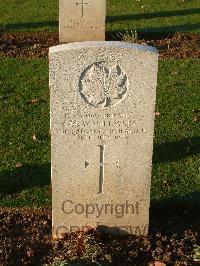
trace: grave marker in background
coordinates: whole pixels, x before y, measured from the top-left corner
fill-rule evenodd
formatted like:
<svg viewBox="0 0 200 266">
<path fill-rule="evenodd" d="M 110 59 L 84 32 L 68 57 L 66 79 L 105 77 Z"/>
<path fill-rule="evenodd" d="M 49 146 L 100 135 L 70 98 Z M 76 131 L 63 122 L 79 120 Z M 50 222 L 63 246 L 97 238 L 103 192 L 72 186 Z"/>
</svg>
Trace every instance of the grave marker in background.
<svg viewBox="0 0 200 266">
<path fill-rule="evenodd" d="M 53 205 L 53 237 L 61 237 L 63 233 L 79 230 L 83 230 L 88 227 L 94 227 L 101 226 L 116 233 L 129 233 L 137 235 L 145 235 L 148 231 L 152 156 L 154 127 L 154 113 L 156 94 L 158 59 L 157 50 L 151 47 L 135 44 L 115 42 L 87 42 L 83 43 L 68 44 L 50 48 L 50 78 L 51 100 L 52 170 Z"/>
<path fill-rule="evenodd" d="M 98 41 L 105 40 L 105 30 L 106 8 L 106 0 L 59 0 L 59 35 L 60 43 L 76 42 L 89 41 Z"/>
</svg>

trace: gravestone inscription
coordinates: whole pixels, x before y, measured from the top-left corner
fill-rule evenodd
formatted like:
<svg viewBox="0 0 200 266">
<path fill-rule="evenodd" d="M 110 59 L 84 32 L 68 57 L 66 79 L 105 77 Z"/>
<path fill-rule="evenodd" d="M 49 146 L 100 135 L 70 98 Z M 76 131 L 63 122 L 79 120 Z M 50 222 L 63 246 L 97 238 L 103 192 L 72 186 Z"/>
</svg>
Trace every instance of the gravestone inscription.
<svg viewBox="0 0 200 266">
<path fill-rule="evenodd" d="M 117 42 L 86 42 L 61 45 L 50 48 L 50 79 L 51 101 L 52 167 L 53 211 L 53 236 L 59 239 L 63 233 L 94 227 L 102 226 L 116 233 L 128 233 L 136 235 L 144 235 L 148 233 L 152 153 L 153 147 L 154 121 L 158 62 L 158 51 L 152 47 L 134 44 Z"/>
<path fill-rule="evenodd" d="M 60 43 L 76 42 L 83 41 L 100 41 L 105 40 L 105 29 L 106 7 L 106 0 L 59 0 L 59 37 Z"/>
</svg>

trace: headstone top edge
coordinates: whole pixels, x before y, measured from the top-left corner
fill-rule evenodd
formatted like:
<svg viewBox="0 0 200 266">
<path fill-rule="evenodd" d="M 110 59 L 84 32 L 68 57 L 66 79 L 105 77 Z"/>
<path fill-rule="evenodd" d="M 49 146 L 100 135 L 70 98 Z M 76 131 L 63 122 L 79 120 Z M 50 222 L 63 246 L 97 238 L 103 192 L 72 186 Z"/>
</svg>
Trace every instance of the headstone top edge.
<svg viewBox="0 0 200 266">
<path fill-rule="evenodd" d="M 155 48 L 151 46 L 138 44 L 136 43 L 121 42 L 117 41 L 89 41 L 85 42 L 79 42 L 64 44 L 59 45 L 51 47 L 50 46 L 49 53 L 50 54 L 68 50 L 72 50 L 88 48 L 114 48 L 131 49 L 140 50 L 158 54 L 158 50 Z"/>
</svg>

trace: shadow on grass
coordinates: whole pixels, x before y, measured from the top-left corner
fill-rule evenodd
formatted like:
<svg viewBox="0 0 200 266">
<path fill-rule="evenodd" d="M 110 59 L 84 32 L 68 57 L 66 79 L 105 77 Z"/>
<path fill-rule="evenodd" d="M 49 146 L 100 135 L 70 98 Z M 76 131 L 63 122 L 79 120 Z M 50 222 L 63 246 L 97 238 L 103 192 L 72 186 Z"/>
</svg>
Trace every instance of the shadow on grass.
<svg viewBox="0 0 200 266">
<path fill-rule="evenodd" d="M 145 19 L 149 19 L 167 17 L 180 16 L 198 14 L 200 13 L 200 8 L 195 8 L 191 9 L 178 10 L 170 11 L 164 11 L 148 13 L 144 13 L 127 15 L 111 16 L 107 16 L 107 21 L 108 23 L 124 21 L 138 20 Z M 19 30 L 24 28 L 31 29 L 35 28 L 52 27 L 58 27 L 59 22 L 54 20 L 52 21 L 44 21 L 34 22 L 14 23 L 10 23 L 0 24 L 0 31 L 13 30 Z M 138 29 L 142 32 L 145 31 L 149 31 L 156 32 L 154 31 L 174 32 L 179 31 L 196 30 L 200 28 L 200 24 L 182 24 L 184 25 L 169 26 L 165 26 L 146 29 Z M 119 31 L 121 32 L 121 28 Z"/>
<path fill-rule="evenodd" d="M 194 191 L 193 193 L 187 194 L 181 197 L 179 196 L 171 198 L 167 200 L 152 201 L 150 209 L 150 232 L 158 232 L 158 231 L 166 233 L 175 233 L 184 232 L 184 230 L 200 230 L 200 221 L 199 217 L 200 209 L 200 191 Z"/>
<path fill-rule="evenodd" d="M 0 24 L 0 31 L 13 30 L 19 30 L 23 28 L 31 29 L 34 28 L 52 27 L 58 27 L 58 21 L 42 21 L 40 22 L 32 22 L 16 23 Z"/>
<path fill-rule="evenodd" d="M 145 32 L 167 32 L 171 33 L 180 32 L 185 32 L 195 30 L 199 30 L 200 28 L 200 23 L 196 23 L 198 24 L 185 24 L 169 26 L 165 26 L 149 28 L 140 29 L 140 31 Z"/>
<path fill-rule="evenodd" d="M 194 8 L 192 9 L 177 10 L 169 11 L 164 11 L 148 13 L 133 14 L 129 15 L 110 16 L 107 17 L 107 22 L 111 22 L 128 21 L 132 20 L 149 19 L 166 17 L 181 16 L 188 15 L 199 14 L 200 12 L 200 8 Z"/>
<path fill-rule="evenodd" d="M 153 162 L 154 164 L 158 163 L 162 163 L 176 161 L 185 158 L 189 156 L 196 155 L 200 154 L 200 137 L 193 137 L 189 139 L 181 139 L 180 141 L 165 143 L 158 144 L 154 144 L 153 155 Z"/>
<path fill-rule="evenodd" d="M 48 185 L 50 185 L 51 179 L 51 171 L 50 162 L 49 164 L 43 165 L 31 165 L 23 166 L 20 168 L 16 168 L 12 170 L 8 171 L 1 171 L 0 174 L 0 193 L 2 196 L 5 195 L 19 193 L 25 189 L 31 188 L 34 187 L 40 187 Z"/>
<path fill-rule="evenodd" d="M 170 34 L 170 33 L 183 32 L 195 31 L 200 29 L 200 23 L 196 23 L 198 24 L 186 24 L 167 26 L 154 27 L 146 28 L 137 28 L 124 30 L 120 29 L 111 31 L 106 34 L 114 39 L 117 39 L 117 37 L 115 37 L 119 35 L 119 33 L 123 35 L 124 33 L 125 35 L 129 34 L 131 35 L 133 31 L 137 30 L 137 34 L 141 39 L 143 35 L 149 34 L 153 34 L 153 37 L 150 39 L 155 39 L 154 34 L 158 34 L 157 39 L 161 35 L 161 38 L 163 38 L 162 36 L 168 36 L 167 33 Z"/>
<path fill-rule="evenodd" d="M 166 39 L 169 35 L 171 33 L 167 32 L 147 32 L 137 31 L 137 34 L 139 39 L 152 40 L 159 40 Z M 119 30 L 115 30 L 117 31 L 106 31 L 106 41 L 123 41 L 123 35 L 127 35 L 127 33 L 131 35 L 132 35 L 131 31 L 134 32 L 131 30 L 125 31 Z"/>
</svg>

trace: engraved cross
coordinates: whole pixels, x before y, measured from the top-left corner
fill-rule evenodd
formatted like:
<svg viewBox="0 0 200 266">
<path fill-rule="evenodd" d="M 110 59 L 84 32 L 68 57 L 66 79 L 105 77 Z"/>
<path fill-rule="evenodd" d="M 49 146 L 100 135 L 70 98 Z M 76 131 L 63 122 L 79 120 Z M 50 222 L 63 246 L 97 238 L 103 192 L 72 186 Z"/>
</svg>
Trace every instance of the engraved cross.
<svg viewBox="0 0 200 266">
<path fill-rule="evenodd" d="M 82 2 L 76 2 L 76 5 L 81 5 L 82 7 L 82 16 L 80 17 L 84 17 L 84 5 L 89 5 L 89 2 L 85 3 L 84 1 L 86 0 L 82 0 Z"/>
<path fill-rule="evenodd" d="M 105 174 L 105 165 L 109 163 L 105 163 L 105 145 L 98 145 L 100 149 L 100 163 L 99 165 L 100 169 L 99 174 L 99 190 L 98 194 L 103 193 L 103 189 Z M 90 165 L 89 163 L 85 161 L 85 168 L 86 168 Z M 116 167 L 119 167 L 119 161 L 117 161 L 113 164 L 116 164 Z M 97 165 L 93 165 L 91 166 L 95 166 Z"/>
<path fill-rule="evenodd" d="M 99 193 L 102 193 L 103 191 L 103 187 L 105 172 L 105 160 L 104 162 L 105 158 L 104 159 L 105 155 L 105 145 L 99 145 L 100 151 L 100 166 L 99 181 Z"/>
</svg>

